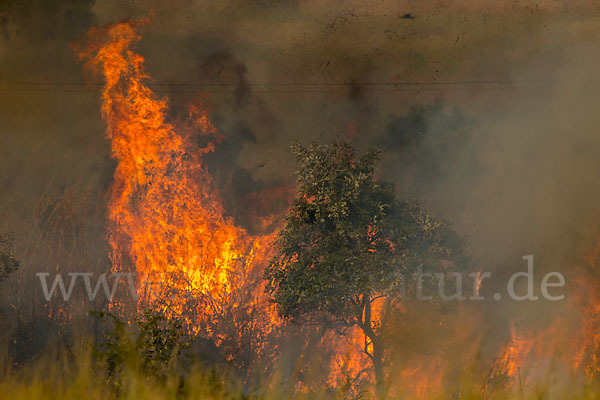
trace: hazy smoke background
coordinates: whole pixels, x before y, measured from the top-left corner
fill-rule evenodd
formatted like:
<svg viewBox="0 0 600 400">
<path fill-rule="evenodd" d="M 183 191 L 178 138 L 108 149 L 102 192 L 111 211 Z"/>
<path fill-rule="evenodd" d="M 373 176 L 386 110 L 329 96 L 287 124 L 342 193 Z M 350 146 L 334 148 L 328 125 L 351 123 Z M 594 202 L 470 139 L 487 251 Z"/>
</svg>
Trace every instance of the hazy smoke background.
<svg viewBox="0 0 600 400">
<path fill-rule="evenodd" d="M 155 92 L 168 96 L 174 121 L 184 114 L 187 103 L 200 101 L 210 108 L 214 122 L 227 139 L 208 160 L 230 213 L 251 230 L 259 229 L 248 215 L 266 215 L 273 209 L 283 213 L 285 202 L 273 202 L 274 194 L 289 195 L 294 163 L 287 149 L 292 139 L 328 141 L 336 137 L 351 139 L 357 146 L 380 145 L 385 151 L 380 175 L 396 182 L 403 196 L 419 198 L 441 216 L 453 220 L 469 241 L 472 253 L 483 270 L 506 271 L 526 268 L 521 256 L 534 253 L 539 268 L 568 270 L 597 215 L 600 202 L 599 167 L 600 27 L 599 6 L 585 1 L 349 1 L 343 3 L 319 1 L 95 1 L 67 0 L 28 1 L 6 0 L 0 1 L 0 190 L 0 229 L 16 231 L 20 258 L 26 257 L 29 222 L 42 196 L 58 195 L 72 188 L 76 202 L 83 196 L 94 205 L 95 250 L 102 255 L 104 198 L 114 170 L 99 108 L 99 82 L 89 84 L 69 45 L 94 26 L 148 15 L 153 20 L 140 30 L 143 38 L 136 50 L 145 56 Z"/>
</svg>

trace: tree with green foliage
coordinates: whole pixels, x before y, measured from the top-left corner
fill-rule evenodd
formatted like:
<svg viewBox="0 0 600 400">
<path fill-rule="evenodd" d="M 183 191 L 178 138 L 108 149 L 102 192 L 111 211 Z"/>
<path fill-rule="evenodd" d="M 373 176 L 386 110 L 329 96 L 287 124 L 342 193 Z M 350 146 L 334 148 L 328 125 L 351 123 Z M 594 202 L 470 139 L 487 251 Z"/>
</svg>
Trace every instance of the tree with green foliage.
<svg viewBox="0 0 600 400">
<path fill-rule="evenodd" d="M 14 238 L 11 234 L 6 234 L 4 235 L 0 234 L 0 281 L 5 279 L 13 272 L 18 268 L 19 264 L 18 260 L 15 257 L 11 249 Z"/>
<path fill-rule="evenodd" d="M 418 271 L 448 271 L 459 268 L 466 262 L 462 240 L 446 223 L 436 220 L 416 202 L 398 200 L 393 184 L 376 180 L 375 173 L 380 151 L 372 148 L 359 158 L 350 143 L 340 141 L 327 145 L 312 144 L 308 149 L 294 142 L 291 148 L 301 167 L 297 170 L 297 195 L 276 242 L 277 254 L 265 271 L 267 289 L 278 305 L 280 314 L 288 320 L 297 321 L 306 318 L 325 317 L 324 321 L 333 326 L 349 327 L 358 326 L 365 335 L 364 351 L 372 361 L 379 395 L 383 397 L 385 342 L 382 325 L 386 316 L 396 307 L 405 295 L 408 282 L 414 282 Z M 376 300 L 385 302 L 381 314 L 375 318 L 373 307 Z"/>
</svg>

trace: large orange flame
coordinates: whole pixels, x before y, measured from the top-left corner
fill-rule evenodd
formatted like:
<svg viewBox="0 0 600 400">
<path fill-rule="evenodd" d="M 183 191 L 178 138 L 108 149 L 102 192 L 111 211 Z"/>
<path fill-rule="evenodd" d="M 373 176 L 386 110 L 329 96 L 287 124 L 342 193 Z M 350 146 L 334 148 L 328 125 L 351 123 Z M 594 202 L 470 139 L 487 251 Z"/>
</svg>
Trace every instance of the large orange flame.
<svg viewBox="0 0 600 400">
<path fill-rule="evenodd" d="M 102 114 L 107 123 L 107 134 L 111 144 L 112 156 L 118 161 L 108 207 L 109 231 L 109 242 L 112 249 L 112 263 L 115 270 L 136 270 L 141 283 L 139 287 L 140 300 L 155 306 L 160 302 L 163 311 L 177 314 L 182 312 L 186 292 L 209 296 L 213 300 L 225 296 L 240 285 L 244 275 L 261 266 L 266 257 L 268 237 L 253 237 L 226 216 L 221 202 L 213 187 L 212 179 L 202 161 L 202 155 L 213 150 L 215 142 L 221 139 L 204 109 L 197 106 L 190 107 L 189 115 L 190 119 L 189 128 L 179 132 L 166 119 L 167 101 L 157 97 L 145 83 L 149 78 L 143 67 L 144 59 L 129 48 L 140 39 L 135 30 L 139 23 L 125 22 L 102 28 L 94 28 L 87 34 L 88 44 L 78 55 L 87 60 L 87 66 L 106 77 L 102 97 Z M 201 135 L 208 144 L 204 147 L 197 146 L 191 135 Z M 159 293 L 152 285 L 161 280 L 162 288 Z"/>
</svg>

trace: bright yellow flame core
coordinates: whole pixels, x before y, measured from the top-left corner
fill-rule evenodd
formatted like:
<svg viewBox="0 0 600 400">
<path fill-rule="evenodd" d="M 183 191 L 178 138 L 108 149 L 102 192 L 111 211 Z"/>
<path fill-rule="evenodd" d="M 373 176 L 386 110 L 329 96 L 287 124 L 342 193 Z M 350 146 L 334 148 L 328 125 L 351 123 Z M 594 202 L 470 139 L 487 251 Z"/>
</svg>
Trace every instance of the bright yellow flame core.
<svg viewBox="0 0 600 400">
<path fill-rule="evenodd" d="M 135 31 L 135 24 L 126 22 L 88 32 L 89 44 L 79 55 L 87 60 L 87 66 L 103 74 L 106 81 L 102 95 L 102 114 L 107 123 L 107 134 L 111 144 L 112 156 L 118 161 L 108 207 L 109 235 L 114 270 L 134 268 L 141 282 L 152 282 L 159 279 L 184 291 L 193 291 L 218 297 L 235 289 L 244 270 L 254 268 L 267 257 L 267 242 L 271 237 L 252 237 L 226 217 L 222 204 L 214 189 L 211 177 L 202 163 L 201 155 L 213 150 L 214 142 L 220 139 L 205 110 L 195 106 L 190 107 L 190 124 L 180 133 L 166 120 L 167 102 L 159 98 L 144 84 L 148 77 L 143 68 L 144 58 L 129 49 L 139 38 Z M 191 133 L 200 134 L 209 144 L 203 147 L 193 144 Z M 171 309 L 177 313 L 177 304 Z"/>
</svg>

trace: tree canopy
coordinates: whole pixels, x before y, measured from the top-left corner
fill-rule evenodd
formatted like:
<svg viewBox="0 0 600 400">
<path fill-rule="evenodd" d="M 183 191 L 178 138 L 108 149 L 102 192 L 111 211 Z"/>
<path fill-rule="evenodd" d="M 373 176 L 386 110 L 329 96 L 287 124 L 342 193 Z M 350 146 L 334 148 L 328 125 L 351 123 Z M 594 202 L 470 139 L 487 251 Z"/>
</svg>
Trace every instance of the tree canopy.
<svg viewBox="0 0 600 400">
<path fill-rule="evenodd" d="M 327 315 L 333 320 L 347 326 L 358 325 L 373 344 L 371 352 L 365 345 L 365 352 L 374 360 L 376 374 L 381 375 L 382 341 L 371 316 L 371 304 L 376 299 L 382 298 L 399 300 L 414 279 L 418 267 L 431 271 L 443 272 L 465 262 L 462 239 L 444 222 L 436 220 L 416 202 L 398 199 L 394 185 L 377 179 L 375 173 L 380 151 L 372 148 L 359 157 L 350 143 L 338 141 L 327 145 L 312 144 L 308 149 L 294 142 L 292 151 L 299 163 L 297 174 L 297 194 L 276 244 L 277 255 L 266 269 L 267 290 L 272 294 L 282 316 L 291 320 L 316 314 Z"/>
<path fill-rule="evenodd" d="M 300 164 L 297 174 L 298 192 L 276 244 L 278 254 L 265 271 L 270 290 L 284 317 L 293 317 L 309 312 L 324 311 L 337 315 L 348 315 L 360 302 L 360 297 L 381 294 L 392 294 L 399 289 L 399 277 L 410 280 L 419 264 L 425 270 L 446 265 L 443 261 L 458 263 L 464 258 L 462 239 L 444 222 L 435 220 L 426 210 L 415 202 L 398 200 L 393 184 L 376 180 L 374 174 L 380 151 L 372 148 L 359 158 L 350 143 L 341 141 L 328 145 L 312 144 L 309 149 L 293 143 L 292 150 Z"/>
</svg>

